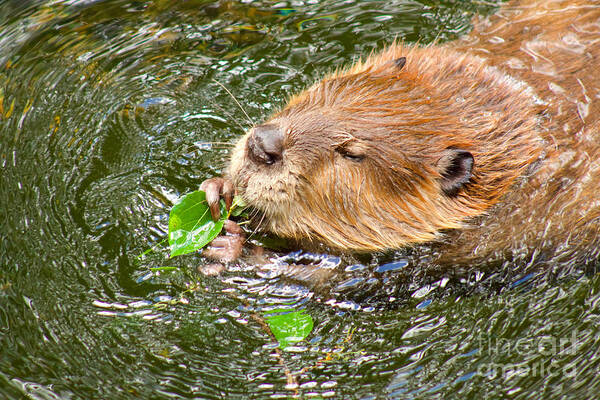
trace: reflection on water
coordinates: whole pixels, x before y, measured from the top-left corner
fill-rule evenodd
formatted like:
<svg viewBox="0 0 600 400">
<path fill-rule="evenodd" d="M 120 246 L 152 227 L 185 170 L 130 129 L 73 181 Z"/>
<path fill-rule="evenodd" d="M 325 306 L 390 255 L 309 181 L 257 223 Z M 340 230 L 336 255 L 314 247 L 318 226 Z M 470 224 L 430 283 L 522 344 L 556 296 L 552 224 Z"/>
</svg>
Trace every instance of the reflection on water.
<svg viewBox="0 0 600 400">
<path fill-rule="evenodd" d="M 466 3 L 394 1 L 382 2 L 211 2 L 200 0 L 179 2 L 157 1 L 100 1 L 2 2 L 0 15 L 0 398 L 287 398 L 291 396 L 332 398 L 433 397 L 490 398 L 570 395 L 590 399 L 598 392 L 597 318 L 600 281 L 596 276 L 575 275 L 557 282 L 516 272 L 503 276 L 472 273 L 453 276 L 414 271 L 406 267 L 410 255 L 379 255 L 355 261 L 308 253 L 278 254 L 261 267 L 245 263 L 231 265 L 218 277 L 202 276 L 196 269 L 207 263 L 199 254 L 170 259 L 162 246 L 140 260 L 136 255 L 164 240 L 169 207 L 182 195 L 197 188 L 202 179 L 220 174 L 230 145 L 250 124 L 218 81 L 231 90 L 254 122 L 262 119 L 291 95 L 325 72 L 383 46 L 397 36 L 410 42 L 452 39 L 467 31 L 472 14 L 494 11 L 480 2 Z M 306 311 L 315 325 L 306 339 L 282 351 L 269 328 L 267 313 L 284 307 Z"/>
</svg>

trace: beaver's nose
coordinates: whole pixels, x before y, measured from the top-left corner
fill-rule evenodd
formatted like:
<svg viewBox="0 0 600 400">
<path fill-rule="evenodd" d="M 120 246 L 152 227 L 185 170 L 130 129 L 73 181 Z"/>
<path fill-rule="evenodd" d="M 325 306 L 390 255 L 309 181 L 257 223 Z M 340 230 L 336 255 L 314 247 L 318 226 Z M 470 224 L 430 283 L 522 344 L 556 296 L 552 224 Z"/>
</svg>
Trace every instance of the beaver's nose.
<svg viewBox="0 0 600 400">
<path fill-rule="evenodd" d="M 249 156 L 256 162 L 270 165 L 281 159 L 283 154 L 283 135 L 280 128 L 274 124 L 267 124 L 254 127 L 252 135 L 249 138 L 247 144 Z"/>
</svg>

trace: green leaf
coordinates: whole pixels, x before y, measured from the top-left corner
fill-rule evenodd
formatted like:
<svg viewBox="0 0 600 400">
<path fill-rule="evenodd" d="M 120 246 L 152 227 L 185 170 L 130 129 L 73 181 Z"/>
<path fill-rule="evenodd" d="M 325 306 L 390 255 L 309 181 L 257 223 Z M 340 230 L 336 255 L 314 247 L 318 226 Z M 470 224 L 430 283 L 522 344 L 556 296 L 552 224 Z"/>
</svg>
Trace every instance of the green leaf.
<svg viewBox="0 0 600 400">
<path fill-rule="evenodd" d="M 314 324 L 311 316 L 303 310 L 299 311 L 286 309 L 282 310 L 276 310 L 271 313 L 278 313 L 274 315 L 266 315 L 266 321 L 271 331 L 279 343 L 279 347 L 283 349 L 294 343 L 304 340 L 312 331 Z"/>
<path fill-rule="evenodd" d="M 232 206 L 230 211 L 232 216 L 238 217 L 239 216 L 243 214 L 247 206 L 243 199 L 239 196 L 235 196 L 233 200 Z"/>
<path fill-rule="evenodd" d="M 169 219 L 168 239 L 171 250 L 170 257 L 190 253 L 198 250 L 204 247 L 220 233 L 227 215 L 223 202 L 221 202 L 221 218 L 216 223 L 212 219 L 204 191 L 196 191 L 186 195 L 176 204 L 172 208 L 170 212 Z"/>
</svg>

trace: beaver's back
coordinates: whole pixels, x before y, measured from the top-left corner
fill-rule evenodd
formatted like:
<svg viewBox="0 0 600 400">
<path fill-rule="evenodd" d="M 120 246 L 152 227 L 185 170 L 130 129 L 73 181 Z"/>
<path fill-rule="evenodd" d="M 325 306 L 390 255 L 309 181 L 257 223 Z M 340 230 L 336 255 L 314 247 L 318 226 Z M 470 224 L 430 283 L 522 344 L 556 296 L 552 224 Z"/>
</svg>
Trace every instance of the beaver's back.
<svg viewBox="0 0 600 400">
<path fill-rule="evenodd" d="M 580 1 L 544 1 L 519 1 L 511 3 L 489 18 L 476 21 L 473 32 L 454 44 L 453 47 L 485 57 L 489 63 L 502 69 L 512 76 L 522 79 L 535 89 L 541 98 L 549 102 L 549 110 L 554 121 L 561 126 L 566 134 L 576 135 L 584 129 L 596 128 L 600 117 L 600 25 L 600 3 L 591 4 Z"/>
<path fill-rule="evenodd" d="M 533 176 L 510 194 L 490 212 L 482 227 L 451 233 L 443 257 L 447 262 L 457 261 L 464 257 L 499 258 L 530 258 L 531 249 L 535 249 L 531 263 L 552 260 L 552 264 L 579 264 L 588 260 L 597 260 L 600 241 L 600 4 L 585 4 L 579 1 L 521 1 L 511 3 L 489 18 L 476 21 L 474 32 L 449 46 L 462 51 L 467 51 L 484 57 L 491 64 L 531 86 L 545 104 L 541 129 L 547 141 L 546 156 Z"/>
</svg>

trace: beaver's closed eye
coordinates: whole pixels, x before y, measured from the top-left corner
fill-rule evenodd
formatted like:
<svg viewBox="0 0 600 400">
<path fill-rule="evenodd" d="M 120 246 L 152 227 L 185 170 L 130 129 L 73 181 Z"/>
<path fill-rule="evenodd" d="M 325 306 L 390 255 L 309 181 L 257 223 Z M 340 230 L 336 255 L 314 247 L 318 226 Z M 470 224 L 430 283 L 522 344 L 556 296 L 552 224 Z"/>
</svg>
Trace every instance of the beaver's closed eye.
<svg viewBox="0 0 600 400">
<path fill-rule="evenodd" d="M 364 155 L 362 154 L 353 154 L 349 152 L 348 152 L 344 149 L 337 149 L 338 152 L 345 158 L 351 161 L 358 162 L 362 161 L 364 159 Z"/>
<path fill-rule="evenodd" d="M 343 157 L 351 161 L 355 162 L 359 162 L 363 160 L 366 156 L 366 149 L 365 145 L 358 141 L 354 140 L 343 143 L 334 149 Z"/>
</svg>

